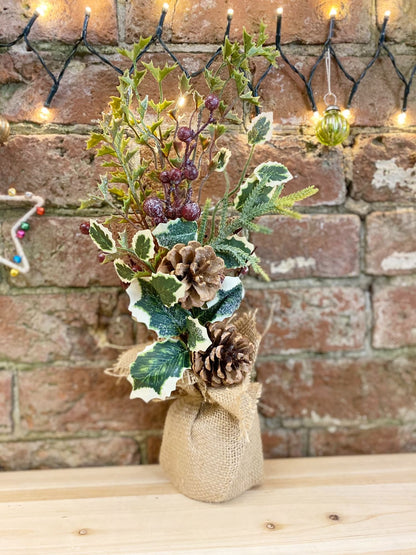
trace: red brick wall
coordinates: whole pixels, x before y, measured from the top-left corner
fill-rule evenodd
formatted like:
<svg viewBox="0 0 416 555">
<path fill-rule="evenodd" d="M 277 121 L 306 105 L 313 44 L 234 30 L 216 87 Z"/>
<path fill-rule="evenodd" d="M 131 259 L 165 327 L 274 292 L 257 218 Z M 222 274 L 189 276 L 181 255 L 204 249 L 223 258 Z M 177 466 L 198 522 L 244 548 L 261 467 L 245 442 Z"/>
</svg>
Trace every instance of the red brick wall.
<svg viewBox="0 0 416 555">
<path fill-rule="evenodd" d="M 416 90 L 411 91 L 406 127 L 397 127 L 396 118 L 403 90 L 385 56 L 372 69 L 353 102 L 354 123 L 350 139 L 343 145 L 329 150 L 315 141 L 305 90 L 283 64 L 269 76 L 262 91 L 265 107 L 274 110 L 277 127 L 273 139 L 253 163 L 272 158 L 286 164 L 294 176 L 288 191 L 315 184 L 321 192 L 304 203 L 302 222 L 270 217 L 273 236 L 253 237 L 272 281 L 268 284 L 249 278 L 246 282 L 248 304 L 259 309 L 259 322 L 266 321 L 272 301 L 276 307 L 270 330 L 262 345 L 256 372 L 265 389 L 260 404 L 266 457 L 416 451 L 416 147 Z M 76 211 L 80 200 L 93 190 L 101 169 L 85 146 L 85 139 L 117 86 L 117 75 L 90 55 L 76 56 L 53 103 L 53 122 L 41 125 L 37 113 L 51 85 L 33 54 L 20 45 L 0 54 L 0 110 L 12 123 L 12 137 L 0 151 L 0 192 L 12 186 L 22 192 L 30 190 L 48 198 L 45 217 L 34 217 L 24 245 L 33 266 L 30 273 L 12 280 L 6 268 L 0 266 L 0 468 L 8 469 L 145 462 L 156 461 L 167 404 L 148 405 L 128 399 L 130 386 L 117 384 L 101 371 L 119 354 L 115 346 L 131 345 L 140 335 L 128 316 L 126 299 L 111 268 L 97 265 L 95 248 L 77 229 L 86 215 Z M 336 49 L 349 72 L 358 76 L 376 48 L 379 24 L 386 9 L 392 10 L 388 31 L 391 48 L 406 76 L 416 60 L 416 4 L 410 0 L 302 0 L 297 2 L 282 0 L 284 15 L 282 36 L 287 55 L 305 72 L 312 65 L 326 36 L 329 7 L 339 5 L 341 17 L 335 30 Z M 227 7 L 235 8 L 231 36 L 240 36 L 244 25 L 253 31 L 262 17 L 274 33 L 276 1 L 179 0 L 166 18 L 165 37 L 188 66 L 199 67 L 223 36 Z M 115 47 L 153 32 L 163 3 L 158 0 L 91 0 L 90 41 L 113 60 L 121 61 Z M 56 0 L 45 18 L 37 20 L 31 37 L 56 71 L 80 32 L 86 1 Z M 0 16 L 0 43 L 16 37 L 38 3 L 3 0 Z M 6 237 L 18 212 L 3 204 L 0 221 L 0 251 L 11 253 Z M 334 91 L 345 106 L 349 84 L 334 70 Z M 313 88 L 320 108 L 324 89 L 323 68 L 319 68 Z M 246 147 L 238 136 L 229 139 L 237 153 Z"/>
</svg>

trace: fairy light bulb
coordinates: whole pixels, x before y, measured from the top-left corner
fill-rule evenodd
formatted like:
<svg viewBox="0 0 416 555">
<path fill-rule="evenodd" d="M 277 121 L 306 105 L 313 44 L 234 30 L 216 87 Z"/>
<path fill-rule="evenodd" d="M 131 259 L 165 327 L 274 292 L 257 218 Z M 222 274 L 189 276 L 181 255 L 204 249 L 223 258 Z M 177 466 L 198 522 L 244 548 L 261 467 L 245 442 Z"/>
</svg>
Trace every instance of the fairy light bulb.
<svg viewBox="0 0 416 555">
<path fill-rule="evenodd" d="M 45 16 L 48 8 L 47 7 L 45 4 L 41 4 L 35 9 L 35 13 L 40 16 L 42 17 Z"/>
<path fill-rule="evenodd" d="M 347 109 L 342 110 L 341 113 L 347 120 L 351 118 L 351 113 L 350 109 L 347 108 Z"/>
<path fill-rule="evenodd" d="M 405 124 L 407 115 L 405 111 L 403 111 L 399 113 L 397 117 L 397 121 L 399 125 L 403 125 Z"/>
<path fill-rule="evenodd" d="M 312 118 L 311 117 L 312 121 L 316 124 L 319 121 L 320 117 L 319 111 L 318 110 L 314 110 L 316 111 L 313 111 Z"/>
<path fill-rule="evenodd" d="M 323 144 L 327 146 L 335 146 L 342 143 L 349 135 L 350 127 L 347 119 L 342 115 L 338 106 L 333 105 L 327 107 L 324 114 L 317 123 L 315 129 L 315 133 L 318 140 Z"/>
<path fill-rule="evenodd" d="M 234 10 L 231 8 L 229 8 L 227 12 L 227 17 L 231 19 L 232 18 L 234 14 Z"/>
<path fill-rule="evenodd" d="M 177 103 L 178 107 L 183 107 L 185 104 L 185 98 L 184 96 L 180 96 Z"/>
<path fill-rule="evenodd" d="M 90 15 L 91 13 L 91 9 L 88 5 L 85 9 L 85 13 L 86 15 Z"/>
<path fill-rule="evenodd" d="M 336 17 L 337 13 L 337 9 L 334 7 L 332 7 L 329 13 L 329 17 L 332 18 Z"/>
<path fill-rule="evenodd" d="M 169 9 L 169 4 L 166 2 L 165 2 L 162 7 L 162 11 L 165 13 L 167 13 Z"/>
<path fill-rule="evenodd" d="M 49 120 L 51 116 L 51 112 L 49 108 L 45 106 L 43 106 L 39 111 L 39 118 L 44 121 L 48 121 Z"/>
<path fill-rule="evenodd" d="M 387 19 L 390 17 L 391 13 L 391 11 L 390 10 L 386 10 L 384 14 L 384 18 Z"/>
</svg>

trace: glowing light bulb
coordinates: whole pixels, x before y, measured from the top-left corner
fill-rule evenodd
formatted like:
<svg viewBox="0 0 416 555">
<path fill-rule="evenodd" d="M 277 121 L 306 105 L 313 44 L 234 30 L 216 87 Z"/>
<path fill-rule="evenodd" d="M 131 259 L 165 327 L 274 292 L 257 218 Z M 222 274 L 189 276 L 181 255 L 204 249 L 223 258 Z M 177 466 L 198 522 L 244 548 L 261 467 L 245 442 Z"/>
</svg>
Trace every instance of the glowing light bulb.
<svg viewBox="0 0 416 555">
<path fill-rule="evenodd" d="M 232 18 L 234 14 L 234 10 L 231 8 L 229 8 L 227 12 L 227 16 L 230 18 Z"/>
<path fill-rule="evenodd" d="M 185 103 L 185 98 L 184 96 L 180 96 L 177 102 L 177 104 L 179 107 L 183 107 Z"/>
<path fill-rule="evenodd" d="M 315 110 L 312 115 L 312 120 L 315 124 L 316 123 L 319 121 L 320 117 L 319 111 L 317 110 Z"/>
<path fill-rule="evenodd" d="M 162 10 L 164 13 L 168 12 L 169 9 L 169 5 L 166 1 L 163 5 Z"/>
<path fill-rule="evenodd" d="M 331 8 L 329 15 L 330 18 L 334 18 L 337 14 L 337 10 L 334 6 L 333 8 Z"/>
<path fill-rule="evenodd" d="M 85 13 L 86 15 L 90 15 L 91 13 L 91 8 L 87 6 L 85 9 Z"/>
<path fill-rule="evenodd" d="M 406 121 L 406 116 L 407 116 L 406 112 L 402 111 L 402 112 L 398 114 L 397 119 L 398 124 L 400 125 L 404 125 Z"/>
<path fill-rule="evenodd" d="M 278 7 L 277 9 L 277 13 L 278 15 L 282 15 L 283 13 L 283 9 L 282 7 Z"/>
<path fill-rule="evenodd" d="M 348 109 L 344 109 L 341 113 L 346 119 L 350 119 L 351 117 L 351 111 L 347 108 Z"/>
<path fill-rule="evenodd" d="M 391 13 L 390 9 L 389 11 L 388 9 L 386 12 L 385 10 L 384 17 L 388 19 L 390 17 Z"/>
<path fill-rule="evenodd" d="M 46 13 L 48 9 L 46 5 L 45 4 L 41 4 L 35 9 L 35 13 L 40 16 L 45 16 Z"/>
<path fill-rule="evenodd" d="M 44 106 L 39 110 L 39 118 L 44 121 L 45 121 L 49 120 L 51 116 L 51 112 L 49 108 Z"/>
</svg>

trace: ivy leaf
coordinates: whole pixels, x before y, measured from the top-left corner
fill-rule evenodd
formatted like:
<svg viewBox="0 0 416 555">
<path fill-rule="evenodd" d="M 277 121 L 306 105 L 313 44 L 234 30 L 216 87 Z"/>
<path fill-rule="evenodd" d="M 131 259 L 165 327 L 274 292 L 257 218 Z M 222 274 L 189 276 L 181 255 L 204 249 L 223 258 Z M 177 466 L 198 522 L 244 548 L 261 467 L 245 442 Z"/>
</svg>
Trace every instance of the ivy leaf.
<svg viewBox="0 0 416 555">
<path fill-rule="evenodd" d="M 182 377 L 185 370 L 190 368 L 190 361 L 189 352 L 185 344 L 182 341 L 169 339 L 162 342 L 156 342 L 146 347 L 143 351 L 139 353 L 135 361 L 131 364 L 129 380 L 133 387 L 130 398 L 140 398 L 147 402 L 153 399 L 159 399 L 164 400 L 175 390 L 177 381 Z"/>
<path fill-rule="evenodd" d="M 231 151 L 223 146 L 216 154 L 213 158 L 210 165 L 213 167 L 215 172 L 223 172 L 225 169 L 231 157 Z"/>
<path fill-rule="evenodd" d="M 135 253 L 140 260 L 148 261 L 152 259 L 155 255 L 155 251 L 152 233 L 150 230 L 139 230 L 134 236 L 132 240 L 132 248 Z"/>
<path fill-rule="evenodd" d="M 263 144 L 267 141 L 271 139 L 272 134 L 273 120 L 273 112 L 266 112 L 260 114 L 253 119 L 247 133 L 248 144 L 253 145 Z"/>
<path fill-rule="evenodd" d="M 94 220 L 90 220 L 90 225 L 89 234 L 94 243 L 96 244 L 99 249 L 106 253 L 116 253 L 117 251 L 116 244 L 109 229 L 108 229 L 101 224 Z"/>
<path fill-rule="evenodd" d="M 212 342 L 208 335 L 207 329 L 205 326 L 201 325 L 199 321 L 189 316 L 187 322 L 188 340 L 187 342 L 189 350 L 194 351 L 198 351 L 203 352 L 207 350 L 212 343 Z"/>
<path fill-rule="evenodd" d="M 247 264 L 247 260 L 254 250 L 254 245 L 248 241 L 245 237 L 241 237 L 233 235 L 218 242 L 213 244 L 213 247 L 217 255 L 223 258 L 226 268 L 230 269 L 234 268 L 238 268 Z"/>
<path fill-rule="evenodd" d="M 165 306 L 162 301 L 159 294 L 147 279 L 141 278 L 136 278 L 130 285 L 127 290 L 130 301 L 129 309 L 133 317 L 137 322 L 145 324 L 149 330 L 153 330 L 162 338 L 175 337 L 183 333 L 186 328 L 186 321 L 189 313 L 178 305 L 174 305 L 170 307 Z"/>
<path fill-rule="evenodd" d="M 159 272 L 153 275 L 149 278 L 149 282 L 158 294 L 163 304 L 169 307 L 178 302 L 185 294 L 186 288 L 186 284 L 181 282 L 176 276 Z"/>
<path fill-rule="evenodd" d="M 125 283 L 131 283 L 135 276 L 135 272 L 126 264 L 121 259 L 117 259 L 115 260 L 114 261 L 114 266 L 117 274 L 121 281 Z"/>
<path fill-rule="evenodd" d="M 153 234 L 156 238 L 160 246 L 170 249 L 175 245 L 179 243 L 187 244 L 191 241 L 195 241 L 197 237 L 197 222 L 193 221 L 185 221 L 179 218 L 169 221 L 166 223 L 161 223 L 153 230 Z"/>
<path fill-rule="evenodd" d="M 193 315 L 197 317 L 200 323 L 203 325 L 209 322 L 221 321 L 233 315 L 234 313 L 239 307 L 244 296 L 244 290 L 241 281 L 238 277 L 232 277 L 226 276 L 221 288 L 214 299 L 208 303 L 206 309 L 194 309 Z"/>
<path fill-rule="evenodd" d="M 259 179 L 263 183 L 274 185 L 284 183 L 292 179 L 292 176 L 288 170 L 284 165 L 277 162 L 266 162 L 259 165 L 255 168 L 253 172 Z"/>
</svg>

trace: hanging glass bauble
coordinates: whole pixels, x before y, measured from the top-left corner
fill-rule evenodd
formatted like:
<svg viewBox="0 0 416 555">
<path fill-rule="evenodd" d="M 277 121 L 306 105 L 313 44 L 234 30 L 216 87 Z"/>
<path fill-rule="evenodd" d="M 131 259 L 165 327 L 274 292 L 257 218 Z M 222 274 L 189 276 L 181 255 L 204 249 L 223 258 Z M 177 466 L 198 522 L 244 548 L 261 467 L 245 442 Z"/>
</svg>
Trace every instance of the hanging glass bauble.
<svg viewBox="0 0 416 555">
<path fill-rule="evenodd" d="M 0 115 L 0 144 L 1 144 L 5 143 L 9 136 L 10 132 L 10 127 L 9 123 L 4 117 Z"/>
<path fill-rule="evenodd" d="M 333 105 L 327 107 L 323 116 L 318 122 L 315 130 L 316 136 L 321 143 L 328 146 L 335 146 L 343 142 L 349 136 L 350 127 L 346 118 L 342 115 L 338 106 Z"/>
</svg>

